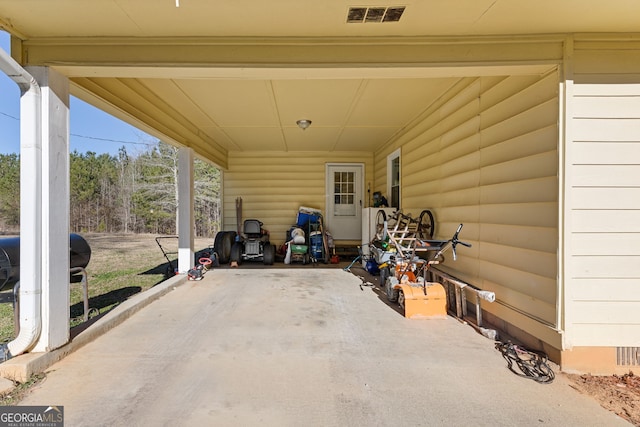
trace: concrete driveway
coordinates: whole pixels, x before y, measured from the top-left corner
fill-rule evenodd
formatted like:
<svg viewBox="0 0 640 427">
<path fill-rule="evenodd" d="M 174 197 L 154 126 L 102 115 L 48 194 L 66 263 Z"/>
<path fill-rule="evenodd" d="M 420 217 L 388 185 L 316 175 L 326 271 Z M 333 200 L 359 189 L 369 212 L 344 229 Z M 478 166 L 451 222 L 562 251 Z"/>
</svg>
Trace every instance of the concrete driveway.
<svg viewBox="0 0 640 427">
<path fill-rule="evenodd" d="M 452 318 L 436 320 L 408 320 L 386 304 L 384 298 L 371 287 L 360 288 L 360 279 L 340 269 L 315 268 L 297 269 L 219 269 L 208 272 L 203 281 L 186 282 L 49 368 L 46 381 L 33 390 L 21 405 L 64 405 L 66 426 L 254 426 L 445 426 L 626 426 L 630 425 L 571 388 L 560 375 L 553 384 L 539 384 L 512 374 L 491 341 Z"/>
</svg>

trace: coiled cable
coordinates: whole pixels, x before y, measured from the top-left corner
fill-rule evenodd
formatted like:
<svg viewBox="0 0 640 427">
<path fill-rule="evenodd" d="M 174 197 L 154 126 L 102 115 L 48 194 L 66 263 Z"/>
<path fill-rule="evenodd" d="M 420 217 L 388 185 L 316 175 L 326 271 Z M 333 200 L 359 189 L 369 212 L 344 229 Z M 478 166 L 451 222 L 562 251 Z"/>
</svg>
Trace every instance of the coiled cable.
<svg viewBox="0 0 640 427">
<path fill-rule="evenodd" d="M 516 375 L 530 379 L 540 383 L 551 383 L 555 379 L 555 375 L 548 363 L 548 358 L 546 353 L 529 350 L 508 341 L 505 343 L 501 342 L 495 343 L 495 348 L 500 351 L 503 357 L 508 362 L 508 368 Z M 517 366 L 518 370 L 514 367 Z"/>
</svg>

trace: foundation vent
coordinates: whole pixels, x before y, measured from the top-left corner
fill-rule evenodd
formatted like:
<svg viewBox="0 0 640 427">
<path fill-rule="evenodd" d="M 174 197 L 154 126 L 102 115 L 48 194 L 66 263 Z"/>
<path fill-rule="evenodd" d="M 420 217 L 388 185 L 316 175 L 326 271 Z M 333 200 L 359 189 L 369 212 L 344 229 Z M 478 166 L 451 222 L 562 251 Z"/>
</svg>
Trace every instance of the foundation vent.
<svg viewBox="0 0 640 427">
<path fill-rule="evenodd" d="M 640 347 L 617 347 L 617 366 L 640 366 Z"/>
<path fill-rule="evenodd" d="M 394 22 L 398 22 L 400 19 L 405 9 L 405 6 L 392 6 L 388 7 L 350 7 L 348 11 L 347 23 L 371 23 Z"/>
</svg>

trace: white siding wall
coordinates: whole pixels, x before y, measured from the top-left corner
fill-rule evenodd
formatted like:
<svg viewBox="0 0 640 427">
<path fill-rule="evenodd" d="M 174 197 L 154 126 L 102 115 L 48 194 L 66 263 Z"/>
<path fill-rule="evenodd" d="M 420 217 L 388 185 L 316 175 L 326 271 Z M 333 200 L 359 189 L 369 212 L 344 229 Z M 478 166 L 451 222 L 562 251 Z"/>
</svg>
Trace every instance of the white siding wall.
<svg viewBox="0 0 640 427">
<path fill-rule="evenodd" d="M 568 142 L 567 172 L 570 177 L 567 190 L 567 220 L 568 228 L 566 285 L 567 289 L 567 345 L 572 346 L 640 346 L 640 42 L 609 43 L 594 41 L 576 41 L 574 55 L 574 82 L 571 96 L 568 100 L 570 138 Z"/>
<path fill-rule="evenodd" d="M 223 217 L 223 230 L 236 230 L 235 199 L 241 196 L 243 200 L 243 219 L 255 218 L 264 222 L 264 228 L 270 231 L 272 243 L 282 244 L 291 225 L 295 224 L 299 207 L 304 206 L 320 209 L 324 212 L 325 206 L 325 163 L 365 163 L 365 184 L 372 181 L 373 154 L 360 152 L 231 152 L 228 158 L 228 169 L 224 174 Z"/>
<path fill-rule="evenodd" d="M 432 104 L 422 123 L 394 143 L 376 153 L 376 189 L 384 188 L 386 176 L 378 171 L 387 154 L 397 147 L 402 147 L 402 210 L 416 214 L 427 207 L 435 213 L 437 238 L 450 238 L 459 223 L 464 223 L 461 239 L 473 243 L 472 249 L 458 247 L 458 261 L 453 263 L 450 254 L 444 268 L 459 278 L 496 293 L 497 301 L 483 308 L 559 349 L 561 344 L 558 329 L 557 249 L 558 241 L 558 74 L 554 72 L 544 76 L 523 76 L 466 78 L 458 80 L 443 98 Z"/>
</svg>

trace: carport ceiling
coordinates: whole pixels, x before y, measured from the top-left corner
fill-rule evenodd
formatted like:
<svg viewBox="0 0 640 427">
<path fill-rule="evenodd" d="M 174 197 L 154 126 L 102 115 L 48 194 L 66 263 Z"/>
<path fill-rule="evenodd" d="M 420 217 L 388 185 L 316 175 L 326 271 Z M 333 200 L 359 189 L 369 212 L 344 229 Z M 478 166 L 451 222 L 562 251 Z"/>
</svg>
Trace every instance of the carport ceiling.
<svg viewBox="0 0 640 427">
<path fill-rule="evenodd" d="M 138 79 L 141 83 L 179 111 L 204 133 L 230 151 L 265 150 L 298 151 L 369 151 L 390 139 L 427 108 L 429 104 L 451 86 L 455 80 L 450 78 L 430 79 L 357 78 L 345 79 L 248 79 L 242 80 L 222 79 Z M 311 126 L 304 131 L 295 124 L 300 119 L 312 120 Z"/>
<path fill-rule="evenodd" d="M 211 36 L 234 37 L 351 37 L 374 36 L 453 36 L 476 35 L 540 34 L 578 32 L 637 32 L 640 15 L 640 3 L 636 0 L 585 1 L 581 0 L 431 0 L 348 2 L 341 0 L 310 1 L 306 0 L 237 0 L 233 1 L 187 0 L 0 0 L 0 19 L 4 22 L 3 26 L 28 38 L 57 37 L 105 37 L 116 36 L 139 37 L 206 37 Z M 407 6 L 398 22 L 354 24 L 346 24 L 349 7 L 377 7 L 384 8 L 388 6 Z"/>
<path fill-rule="evenodd" d="M 191 145 L 202 155 L 223 164 L 228 150 L 307 150 L 370 151 L 394 138 L 415 120 L 461 77 L 493 73 L 498 71 L 468 68 L 463 72 L 425 70 L 392 61 L 385 63 L 385 52 L 391 52 L 388 40 L 409 40 L 416 37 L 463 39 L 529 34 L 556 34 L 574 32 L 631 32 L 639 30 L 640 0 L 614 0 L 585 4 L 584 0 L 537 0 L 431 0 L 387 3 L 378 1 L 364 4 L 333 0 L 312 1 L 302 0 L 239 0 L 235 1 L 183 0 L 0 0 L 0 27 L 24 41 L 23 64 L 53 66 L 73 79 L 72 93 L 149 132 L 179 144 Z M 357 59 L 341 58 L 349 67 L 300 60 L 303 50 L 291 55 L 288 63 L 282 56 L 270 64 L 267 51 L 253 50 L 260 59 L 255 67 L 225 65 L 217 69 L 190 62 L 198 56 L 163 58 L 163 68 L 149 62 L 147 56 L 157 53 L 148 47 L 182 40 L 194 46 L 214 40 L 226 43 L 228 54 L 234 55 L 233 43 L 243 44 L 250 38 L 258 48 L 261 41 L 295 45 L 299 49 L 306 43 L 326 46 L 325 52 L 335 52 L 345 40 L 359 42 L 366 39 L 369 49 L 377 43 L 385 49 L 376 56 L 377 67 L 357 65 Z M 398 22 L 347 23 L 350 7 L 377 8 L 384 12 L 388 6 L 405 8 Z M 548 63 L 528 69 L 501 69 L 509 73 L 541 73 L 553 68 Z M 304 118 L 314 122 L 305 132 L 297 128 L 295 121 Z M 37 54 L 47 49 L 49 56 L 38 63 Z M 113 47 L 107 53 L 105 43 Z M 137 50 L 128 50 L 135 43 Z"/>
</svg>

